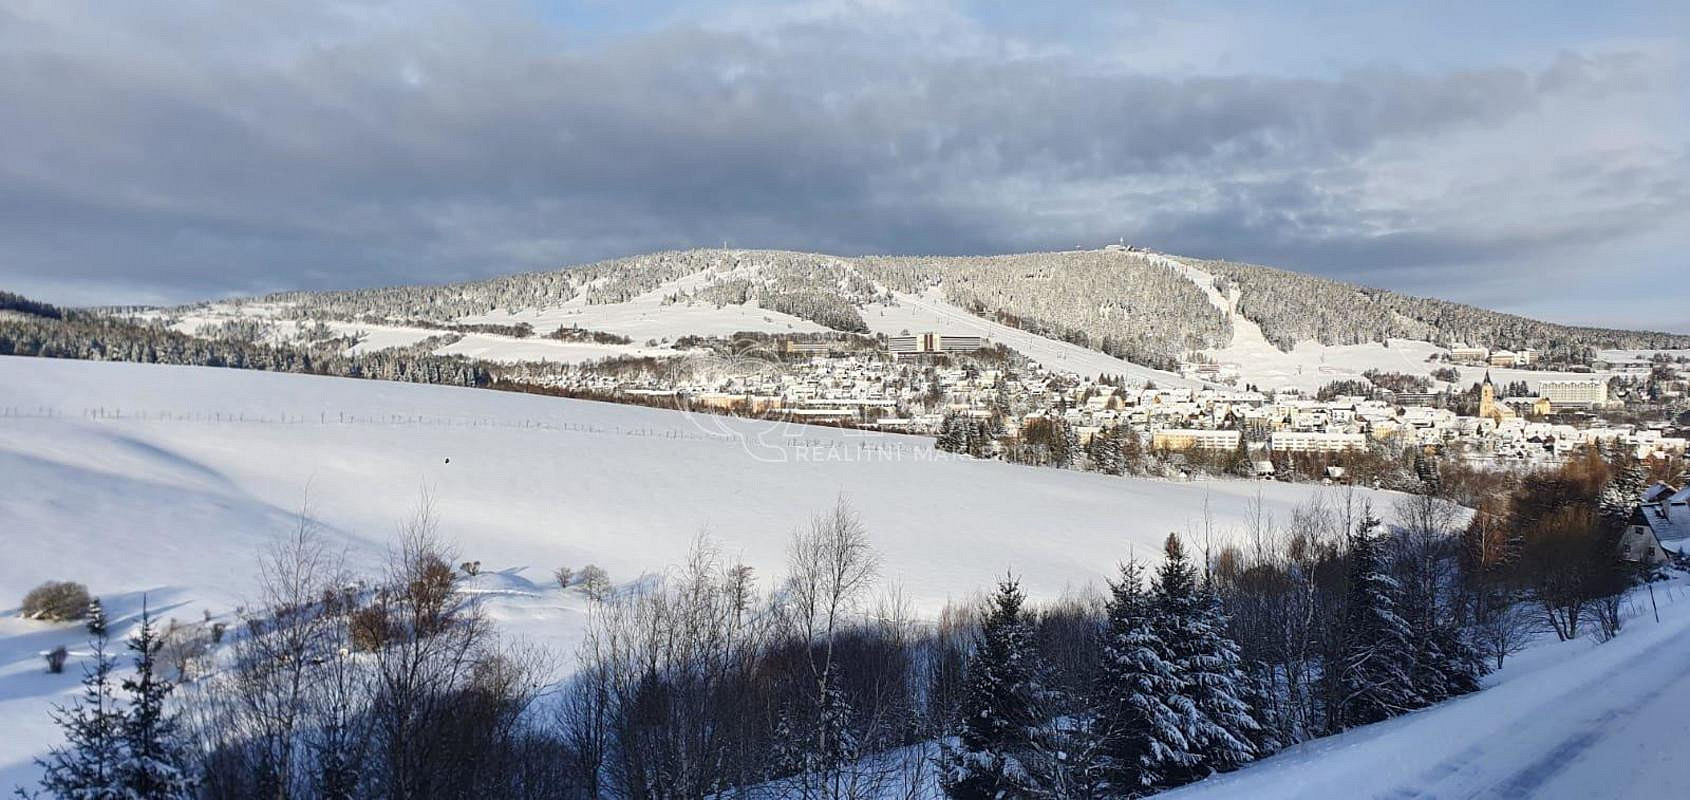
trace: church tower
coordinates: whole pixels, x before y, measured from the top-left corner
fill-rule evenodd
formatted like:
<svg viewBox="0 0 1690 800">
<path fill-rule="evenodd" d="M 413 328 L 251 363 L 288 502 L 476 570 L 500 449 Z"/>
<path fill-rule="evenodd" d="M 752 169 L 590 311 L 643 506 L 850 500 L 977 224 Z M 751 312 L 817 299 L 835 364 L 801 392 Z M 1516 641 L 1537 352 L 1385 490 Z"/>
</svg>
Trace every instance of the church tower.
<svg viewBox="0 0 1690 800">
<path fill-rule="evenodd" d="M 1480 400 L 1478 412 L 1478 417 L 1495 419 L 1499 423 L 1503 420 L 1514 416 L 1513 410 L 1496 403 L 1495 388 L 1489 373 L 1487 369 L 1480 390 Z"/>
</svg>

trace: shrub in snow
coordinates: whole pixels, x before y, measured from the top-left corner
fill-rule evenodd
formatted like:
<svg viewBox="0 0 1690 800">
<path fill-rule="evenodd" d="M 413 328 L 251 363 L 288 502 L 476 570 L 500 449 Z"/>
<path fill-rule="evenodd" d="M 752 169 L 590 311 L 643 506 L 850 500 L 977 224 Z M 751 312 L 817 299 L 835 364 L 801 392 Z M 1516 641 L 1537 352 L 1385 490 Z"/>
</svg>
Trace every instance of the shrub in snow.
<svg viewBox="0 0 1690 800">
<path fill-rule="evenodd" d="M 351 641 L 354 649 L 362 651 L 376 651 L 392 640 L 397 632 L 395 624 L 384 606 L 375 605 L 358 609 L 350 615 L 348 624 Z"/>
<path fill-rule="evenodd" d="M 580 571 L 577 582 L 581 591 L 593 600 L 600 601 L 605 600 L 611 590 L 611 583 L 607 572 L 598 566 L 590 564 L 583 567 Z"/>
<path fill-rule="evenodd" d="M 66 648 L 61 645 L 48 652 L 45 656 L 47 663 L 48 672 L 54 674 L 62 673 L 68 656 L 68 652 Z"/>
<path fill-rule="evenodd" d="M 208 627 L 202 624 L 179 624 L 172 618 L 159 638 L 157 658 L 164 665 L 174 670 L 177 682 L 192 680 L 201 664 L 210 651 L 212 640 Z"/>
<path fill-rule="evenodd" d="M 563 566 L 556 569 L 553 574 L 555 580 L 561 589 L 567 589 L 574 582 L 574 572 L 569 566 Z"/>
<path fill-rule="evenodd" d="M 480 571 L 480 566 L 481 562 L 477 561 L 465 561 L 460 565 L 460 569 L 467 575 L 471 577 L 477 576 Z"/>
<path fill-rule="evenodd" d="M 25 618 L 51 621 L 66 621 L 82 619 L 89 613 L 91 598 L 86 587 L 77 583 L 66 581 L 50 581 L 31 590 L 22 601 L 21 613 Z"/>
</svg>

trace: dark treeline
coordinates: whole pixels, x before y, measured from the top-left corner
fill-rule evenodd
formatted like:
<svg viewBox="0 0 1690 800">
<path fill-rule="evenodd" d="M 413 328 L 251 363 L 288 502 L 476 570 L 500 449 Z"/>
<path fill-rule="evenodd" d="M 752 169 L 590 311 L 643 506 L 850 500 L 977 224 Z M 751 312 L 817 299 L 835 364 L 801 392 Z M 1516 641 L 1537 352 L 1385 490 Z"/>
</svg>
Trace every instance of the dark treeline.
<svg viewBox="0 0 1690 800">
<path fill-rule="evenodd" d="M 151 326 L 90 312 L 41 308 L 30 310 L 17 303 L 12 314 L 0 314 L 0 354 L 59 358 L 222 367 L 479 387 L 490 381 L 486 368 L 466 358 L 432 355 L 441 342 L 430 339 L 411 346 L 346 356 L 346 341 L 334 338 L 306 348 L 267 345 L 234 337 L 204 338 L 192 336 L 160 326 Z"/>
<path fill-rule="evenodd" d="M 1333 491 L 1275 521 L 1258 501 L 1221 546 L 1209 523 L 1183 538 L 1171 534 L 1154 570 L 1127 558 L 1103 596 L 1087 593 L 1028 604 L 1011 575 L 990 599 L 949 607 L 934 620 L 917 622 L 896 590 L 887 588 L 869 534 L 844 499 L 791 535 L 783 579 L 764 590 L 753 567 L 728 558 L 704 536 L 669 574 L 593 594 L 585 637 L 573 660 L 501 640 L 464 582 L 476 573 L 442 541 L 426 503 L 403 529 L 383 575 L 349 575 L 307 523 L 263 556 L 256 601 L 213 647 L 183 648 L 173 625 L 157 649 L 181 686 L 151 689 L 172 702 L 149 730 L 186 778 L 144 798 L 821 798 L 948 797 L 1132 798 L 1242 767 L 1285 746 L 1354 728 L 1479 689 L 1481 676 L 1542 631 L 1609 638 L 1619 629 L 1619 596 L 1643 571 L 1615 557 L 1614 530 L 1634 508 L 1644 474 L 1638 465 L 1592 455 L 1577 465 L 1523 483 L 1474 516 L 1432 490 L 1400 501 L 1388 526 L 1351 490 Z M 106 756 L 73 738 L 47 762 L 68 776 Z M 42 786 L 53 797 L 102 796 L 71 793 L 72 781 Z M 98 691 L 60 716 L 72 720 L 103 697 Z"/>
<path fill-rule="evenodd" d="M 11 311 L 19 314 L 54 319 L 62 318 L 62 312 L 57 308 L 51 305 L 34 301 L 14 293 L 0 291 L 0 311 Z"/>
</svg>

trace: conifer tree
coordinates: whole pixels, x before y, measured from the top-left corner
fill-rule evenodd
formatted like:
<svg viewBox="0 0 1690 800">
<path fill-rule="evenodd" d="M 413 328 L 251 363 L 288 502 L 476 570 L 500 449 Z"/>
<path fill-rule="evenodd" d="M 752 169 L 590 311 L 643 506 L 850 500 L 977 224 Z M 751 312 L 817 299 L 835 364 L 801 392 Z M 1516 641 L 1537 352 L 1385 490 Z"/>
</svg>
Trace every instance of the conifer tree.
<svg viewBox="0 0 1690 800">
<path fill-rule="evenodd" d="M 1197 760 L 1183 778 L 1193 781 L 1214 771 L 1231 770 L 1255 757 L 1250 740 L 1259 727 L 1243 699 L 1248 689 L 1237 646 L 1225 632 L 1227 621 L 1216 596 L 1199 583 L 1196 569 L 1187 556 L 1177 535 L 1170 534 L 1165 545 L 1164 561 L 1157 572 L 1154 589 L 1160 638 L 1165 642 L 1181 689 L 1191 708 L 1185 736 Z"/>
<path fill-rule="evenodd" d="M 960 418 L 953 412 L 948 412 L 942 419 L 939 432 L 936 441 L 936 449 L 948 452 L 963 452 L 964 446 L 959 426 Z"/>
<path fill-rule="evenodd" d="M 1448 658 L 1442 649 L 1444 638 L 1436 634 L 1439 626 L 1434 609 L 1430 607 L 1431 598 L 1423 597 L 1419 592 L 1407 592 L 1401 614 L 1410 633 L 1413 652 L 1412 664 L 1409 675 L 1411 684 L 1420 702 L 1427 704 L 1439 702 L 1452 696 L 1447 674 Z"/>
<path fill-rule="evenodd" d="M 1197 761 L 1184 735 L 1186 718 L 1193 709 L 1179 694 L 1179 680 L 1168 660 L 1166 644 L 1157 636 L 1152 601 L 1143 586 L 1143 567 L 1135 561 L 1122 565 L 1120 579 L 1110 583 L 1110 597 L 1106 606 L 1107 626 L 1103 634 L 1099 675 L 1094 694 L 1094 712 L 1088 726 L 1094 745 L 1092 789 L 1105 796 L 1138 796 L 1171 785 L 1171 775 L 1189 770 Z"/>
<path fill-rule="evenodd" d="M 107 621 L 102 602 L 96 597 L 90 601 L 85 625 L 91 637 L 101 642 L 102 650 L 107 632 Z"/>
<path fill-rule="evenodd" d="M 1439 667 L 1449 695 L 1453 697 L 1478 691 L 1481 687 L 1480 679 L 1489 672 L 1489 663 L 1471 640 L 1466 631 L 1456 625 L 1444 623 L 1433 630 L 1442 658 Z"/>
<path fill-rule="evenodd" d="M 825 774 L 830 774 L 846 766 L 859 756 L 855 733 L 851 727 L 851 709 L 835 675 L 829 679 L 822 697 L 818 705 L 817 726 L 820 739 L 816 766 Z"/>
<path fill-rule="evenodd" d="M 113 661 L 106 651 L 107 640 L 102 626 L 92 639 L 93 661 L 84 668 L 82 695 L 72 706 L 55 708 L 53 719 L 64 732 L 66 743 L 50 750 L 46 758 L 36 760 L 43 770 L 40 786 L 51 797 L 61 800 L 124 800 L 127 796 L 122 779 L 122 768 L 125 761 L 123 709 L 114 694 Z"/>
<path fill-rule="evenodd" d="M 1254 463 L 1250 456 L 1247 442 L 1241 433 L 1233 455 L 1233 465 L 1232 469 L 1235 475 L 1247 478 L 1255 476 Z"/>
<path fill-rule="evenodd" d="M 1331 727 L 1336 731 L 1383 720 L 1422 705 L 1411 682 L 1413 656 L 1408 626 L 1397 611 L 1398 583 L 1389 573 L 1379 532 L 1380 522 L 1369 510 L 1348 539 L 1348 585 L 1338 667 L 1331 679 L 1336 682 L 1337 717 Z"/>
<path fill-rule="evenodd" d="M 1616 452 L 1612 457 L 1614 464 L 1612 477 L 1603 488 L 1598 499 L 1598 513 L 1615 526 L 1624 525 L 1640 503 L 1642 492 L 1646 487 L 1647 475 L 1637 460 L 1626 453 Z"/>
<path fill-rule="evenodd" d="M 1138 433 L 1130 428 L 1124 427 L 1122 431 L 1121 452 L 1121 460 L 1123 471 L 1128 474 L 1139 474 L 1143 467 L 1143 443 Z"/>
<path fill-rule="evenodd" d="M 1042 713 L 1040 688 L 1031 631 L 1022 609 L 1024 598 L 1014 577 L 1004 579 L 986 611 L 977 648 L 969 660 L 956 740 L 945 744 L 941 754 L 940 782 L 947 796 L 959 800 L 984 800 L 1002 798 L 1036 798 L 1047 794 L 1038 770 L 1043 757 L 1037 751 Z"/>
<path fill-rule="evenodd" d="M 1105 427 L 1094 434 L 1087 445 L 1087 454 L 1093 470 L 1112 475 L 1121 475 L 1123 470 L 1119 429 L 1115 427 Z"/>
<path fill-rule="evenodd" d="M 1245 671 L 1247 676 L 1246 693 L 1243 698 L 1258 726 L 1250 740 L 1257 758 L 1264 758 L 1285 747 L 1285 740 L 1281 738 L 1283 719 L 1278 711 L 1270 669 L 1259 661 L 1246 664 Z"/>
<path fill-rule="evenodd" d="M 177 800 L 192 797 L 195 784 L 192 776 L 190 758 L 178 728 L 177 716 L 165 706 L 174 686 L 157 675 L 156 657 L 160 644 L 149 613 L 144 608 L 139 632 L 128 641 L 136 673 L 121 684 L 130 697 L 130 707 L 123 719 L 122 732 L 126 753 L 119 773 L 128 800 Z"/>
</svg>

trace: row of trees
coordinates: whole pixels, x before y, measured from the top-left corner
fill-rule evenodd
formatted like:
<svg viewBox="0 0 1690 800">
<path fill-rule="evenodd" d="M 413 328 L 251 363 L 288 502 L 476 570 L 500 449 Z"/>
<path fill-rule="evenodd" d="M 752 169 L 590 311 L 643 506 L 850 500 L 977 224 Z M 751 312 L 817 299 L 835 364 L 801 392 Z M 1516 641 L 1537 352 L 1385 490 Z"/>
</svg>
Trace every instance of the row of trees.
<svg viewBox="0 0 1690 800">
<path fill-rule="evenodd" d="M 1091 684 L 1080 691 L 1083 711 L 1063 714 L 1061 691 L 1048 685 L 1023 597 L 1014 578 L 1005 578 L 984 614 L 978 643 L 968 663 L 966 691 L 955 737 L 944 744 L 939 779 L 947 795 L 954 798 L 1040 797 L 1059 798 L 1135 797 L 1235 768 L 1278 747 L 1258 718 L 1257 690 L 1229 633 L 1220 601 L 1187 556 L 1177 536 L 1169 536 L 1163 563 L 1146 589 L 1141 564 L 1124 564 L 1095 629 L 1097 662 Z"/>
<path fill-rule="evenodd" d="M 915 797 L 938 786 L 953 797 L 1113 798 L 1138 796 L 1239 767 L 1289 744 L 1371 723 L 1477 689 L 1482 675 L 1532 633 L 1502 623 L 1554 616 L 1532 593 L 1494 595 L 1497 586 L 1518 587 L 1552 554 L 1521 533 L 1516 561 L 1488 560 L 1491 527 L 1431 492 L 1403 501 L 1389 530 L 1351 492 L 1305 504 L 1282 523 L 1254 503 L 1247 528 L 1216 549 L 1210 526 L 1168 540 L 1154 572 L 1129 560 L 1103 596 L 1084 594 L 1033 606 L 1008 577 L 990 600 L 948 608 L 934 623 L 917 623 L 898 593 L 880 582 L 880 559 L 856 515 L 844 500 L 792 534 L 783 581 L 763 589 L 755 571 L 702 538 L 667 576 L 599 593 L 568 681 L 552 683 L 560 664 L 545 652 L 500 640 L 470 593 L 425 504 L 405 528 L 384 575 L 362 581 L 349 573 L 308 524 L 263 556 L 257 602 L 175 693 L 180 716 L 155 728 L 200 797 L 820 798 Z M 54 754 L 48 775 L 78 776 L 104 755 L 73 732 L 71 748 Z M 42 785 L 53 797 L 79 797 L 80 777 Z M 1547 499 L 1566 487 L 1533 489 Z"/>
<path fill-rule="evenodd" d="M 1077 430 L 1059 415 L 1040 416 L 1025 420 L 1020 431 L 1012 435 L 1006 432 L 1001 415 L 996 413 L 983 417 L 952 412 L 943 416 L 935 443 L 936 449 L 981 458 L 1001 458 L 1009 462 L 1099 472 L 1112 475 L 1176 476 L 1184 472 L 1218 476 L 1255 477 L 1255 460 L 1264 460 L 1273 466 L 1273 476 L 1285 480 L 1319 481 L 1328 478 L 1327 466 L 1343 467 L 1346 482 L 1407 491 L 1421 491 L 1425 483 L 1414 467 L 1425 456 L 1414 448 L 1395 449 L 1384 444 L 1332 453 L 1252 450 L 1242 434 L 1236 448 L 1169 450 L 1147 446 L 1144 435 L 1122 424 L 1098 429 L 1082 444 Z"/>
<path fill-rule="evenodd" d="M 1402 509 L 1409 518 L 1389 535 L 1365 507 L 1348 506 L 1346 515 L 1312 507 L 1290 549 L 1276 554 L 1264 539 L 1253 557 L 1234 547 L 1194 565 L 1177 535 L 1169 537 L 1162 562 L 1145 590 L 1139 564 L 1124 565 L 1098 620 L 1096 662 L 1074 698 L 1051 686 L 1047 658 L 1013 581 L 1004 581 L 985 618 L 980 640 L 968 665 L 969 683 L 956 740 L 946 748 L 941 776 L 950 797 L 1133 797 L 1236 768 L 1288 744 L 1378 721 L 1476 689 L 1487 668 L 1476 642 L 1472 618 L 1448 602 L 1455 590 L 1440 565 L 1456 553 L 1454 530 L 1411 517 L 1427 507 Z M 1321 542 L 1315 527 L 1354 522 L 1337 541 Z"/>
<path fill-rule="evenodd" d="M 431 351 L 444 343 L 431 338 L 410 347 L 386 349 L 365 354 L 344 355 L 345 343 L 335 339 L 318 347 L 297 348 L 256 343 L 237 338 L 200 338 L 159 326 L 142 325 L 114 317 L 82 311 L 57 311 L 57 315 L 15 313 L 0 315 L 0 354 L 60 358 L 225 367 L 479 387 L 490 381 L 486 367 L 464 358 L 433 355 Z"/>
<path fill-rule="evenodd" d="M 1591 629 L 1601 639 L 1611 638 L 1620 628 L 1620 593 L 1659 567 L 1634 553 L 1631 560 L 1619 558 L 1622 537 L 1643 492 L 1664 464 L 1637 460 L 1619 448 L 1586 447 L 1556 469 L 1540 471 L 1475 500 L 1476 513 L 1464 533 L 1462 554 L 1476 595 L 1477 614 L 1496 643 L 1498 660 L 1524 636 L 1515 628 L 1546 629 L 1565 641 Z"/>
</svg>

